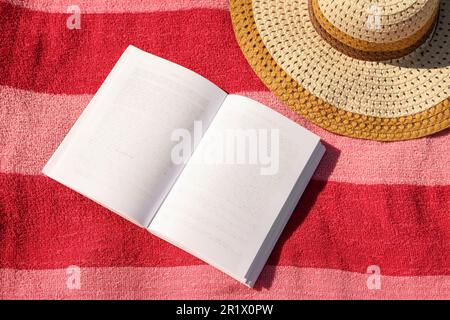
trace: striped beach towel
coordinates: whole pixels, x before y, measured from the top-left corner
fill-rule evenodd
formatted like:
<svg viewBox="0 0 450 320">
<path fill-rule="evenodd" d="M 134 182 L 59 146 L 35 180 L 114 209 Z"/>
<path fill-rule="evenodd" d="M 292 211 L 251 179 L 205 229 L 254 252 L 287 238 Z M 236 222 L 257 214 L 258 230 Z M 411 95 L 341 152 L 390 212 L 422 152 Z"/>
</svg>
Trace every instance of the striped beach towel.
<svg viewBox="0 0 450 320">
<path fill-rule="evenodd" d="M 329 133 L 305 121 L 276 100 L 249 67 L 234 38 L 227 0 L 118 1 L 58 0 L 0 0 L 0 299 L 81 298 L 128 299 L 203 298 L 258 299 L 397 298 L 426 299 L 450 298 L 450 134 L 448 130 L 433 136 L 411 141 L 384 143 L 346 138 Z M 137 227 L 80 195 L 43 176 L 41 169 L 87 104 L 119 57 L 129 44 L 189 68 L 209 79 L 228 92 L 246 95 L 267 105 L 321 136 L 327 148 L 326 154 L 294 213 L 254 289 L 249 289 L 199 260 Z"/>
</svg>

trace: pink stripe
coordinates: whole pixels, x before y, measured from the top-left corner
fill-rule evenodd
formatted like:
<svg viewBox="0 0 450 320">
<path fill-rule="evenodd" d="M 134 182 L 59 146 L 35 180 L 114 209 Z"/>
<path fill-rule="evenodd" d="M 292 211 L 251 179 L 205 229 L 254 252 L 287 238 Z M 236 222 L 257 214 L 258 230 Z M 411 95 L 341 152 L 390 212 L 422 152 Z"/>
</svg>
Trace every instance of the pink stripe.
<svg viewBox="0 0 450 320">
<path fill-rule="evenodd" d="M 392 142 L 381 142 L 344 137 L 329 132 L 315 125 L 301 117 L 283 104 L 271 92 L 241 92 L 241 94 L 261 102 L 284 115 L 320 136 L 327 146 L 327 151 L 320 165 L 320 170 L 317 170 L 314 179 L 361 184 L 401 184 L 424 185 L 448 185 L 450 181 L 450 159 L 448 155 L 448 147 L 450 143 L 450 134 L 449 130 L 424 138 L 406 141 Z"/>
<path fill-rule="evenodd" d="M 423 185 L 450 185 L 450 159 L 447 154 L 450 141 L 450 132 L 446 131 L 432 137 L 402 142 L 384 143 L 348 138 L 332 134 L 313 125 L 296 114 L 282 104 L 269 92 L 245 92 L 244 94 L 269 106 L 316 133 L 320 135 L 327 145 L 327 153 L 313 179 L 364 184 L 400 184 Z M 32 92 L 8 87 L 0 86 L 0 103 L 6 111 L 0 115 L 0 140 L 2 144 L 0 163 L 0 172 L 8 173 L 39 174 L 44 164 L 90 100 L 93 95 L 58 95 Z"/>
<path fill-rule="evenodd" d="M 173 0 L 169 1 L 165 0 L 149 1 L 133 1 L 127 0 L 121 1 L 93 0 L 79 0 L 75 1 L 69 0 L 0 0 L 0 2 L 4 2 L 33 10 L 54 13 L 66 13 L 69 6 L 76 5 L 79 7 L 82 13 L 116 13 L 145 12 L 168 11 L 185 10 L 197 8 L 220 9 L 228 9 L 228 0 Z"/>
<path fill-rule="evenodd" d="M 0 172 L 20 172 L 39 175 L 44 165 L 92 97 L 92 95 L 56 95 L 32 92 L 0 86 L 0 104 L 2 111 L 0 115 Z"/>
<path fill-rule="evenodd" d="M 209 266 L 185 266 L 183 267 L 154 267 L 140 268 L 126 267 L 82 268 L 80 274 L 80 289 L 67 289 L 68 276 L 65 269 L 31 270 L 0 269 L 0 298 L 5 299 L 180 299 L 446 299 L 450 298 L 450 276 L 423 276 L 407 277 L 381 276 L 381 289 L 368 289 L 367 282 L 369 275 L 338 270 L 288 267 L 266 267 L 253 290 L 244 286 Z"/>
</svg>

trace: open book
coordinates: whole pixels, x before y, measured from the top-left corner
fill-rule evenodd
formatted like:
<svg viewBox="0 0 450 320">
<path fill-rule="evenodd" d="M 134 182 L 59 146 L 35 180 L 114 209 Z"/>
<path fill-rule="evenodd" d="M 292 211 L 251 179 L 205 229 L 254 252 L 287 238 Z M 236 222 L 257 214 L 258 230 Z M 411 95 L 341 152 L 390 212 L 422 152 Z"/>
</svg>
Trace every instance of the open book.
<svg viewBox="0 0 450 320">
<path fill-rule="evenodd" d="M 198 74 L 129 45 L 91 101 L 43 169 L 44 174 L 91 199 L 163 239 L 196 256 L 249 286 L 253 286 L 324 152 L 319 137 L 264 105 L 245 97 L 229 94 Z"/>
</svg>

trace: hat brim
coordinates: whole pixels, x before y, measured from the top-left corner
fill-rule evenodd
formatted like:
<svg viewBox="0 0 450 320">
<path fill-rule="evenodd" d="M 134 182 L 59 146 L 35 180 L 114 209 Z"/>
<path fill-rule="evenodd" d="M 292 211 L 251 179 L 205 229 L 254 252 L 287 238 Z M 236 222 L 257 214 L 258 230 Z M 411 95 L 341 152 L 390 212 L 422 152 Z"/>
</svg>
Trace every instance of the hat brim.
<svg viewBox="0 0 450 320">
<path fill-rule="evenodd" d="M 233 25 L 237 40 L 246 58 L 256 73 L 270 90 L 284 103 L 299 114 L 317 125 L 332 132 L 342 135 L 359 138 L 386 141 L 404 140 L 423 137 L 450 127 L 450 99 L 446 99 L 439 103 L 423 111 L 412 114 L 396 117 L 377 117 L 344 110 L 333 105 L 313 94 L 302 86 L 278 65 L 265 46 L 259 33 L 253 15 L 252 0 L 231 0 L 230 6 Z"/>
</svg>

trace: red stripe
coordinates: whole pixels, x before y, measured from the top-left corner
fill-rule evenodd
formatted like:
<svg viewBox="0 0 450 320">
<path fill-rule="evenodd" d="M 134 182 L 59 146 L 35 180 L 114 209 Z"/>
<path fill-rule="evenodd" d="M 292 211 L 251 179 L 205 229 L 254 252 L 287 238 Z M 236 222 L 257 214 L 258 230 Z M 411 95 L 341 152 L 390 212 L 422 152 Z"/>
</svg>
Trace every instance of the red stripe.
<svg viewBox="0 0 450 320">
<path fill-rule="evenodd" d="M 365 273 L 369 265 L 379 265 L 384 275 L 450 275 L 450 186 L 358 185 L 344 183 L 312 181 L 309 186 L 270 259 L 269 264 L 338 269 Z M 90 266 L 170 266 L 203 264 L 199 260 L 153 236 L 87 199 L 45 177 L 2 173 L 0 179 L 0 268 L 34 269 L 61 268 L 69 265 Z"/>
<path fill-rule="evenodd" d="M 225 90 L 231 92 L 246 90 L 266 90 L 245 60 L 234 38 L 229 12 L 217 9 L 197 9 L 182 11 L 141 13 L 93 14 L 81 14 L 81 30 L 70 30 L 65 26 L 69 14 L 39 12 L 5 3 L 0 3 L 0 44 L 0 84 L 40 92 L 77 94 L 84 93 L 94 93 L 98 88 L 121 54 L 129 44 L 180 64 L 197 72 L 212 81 Z"/>
</svg>

